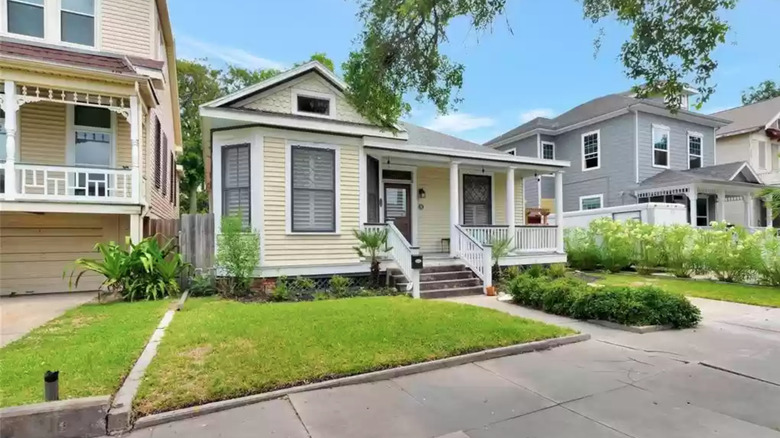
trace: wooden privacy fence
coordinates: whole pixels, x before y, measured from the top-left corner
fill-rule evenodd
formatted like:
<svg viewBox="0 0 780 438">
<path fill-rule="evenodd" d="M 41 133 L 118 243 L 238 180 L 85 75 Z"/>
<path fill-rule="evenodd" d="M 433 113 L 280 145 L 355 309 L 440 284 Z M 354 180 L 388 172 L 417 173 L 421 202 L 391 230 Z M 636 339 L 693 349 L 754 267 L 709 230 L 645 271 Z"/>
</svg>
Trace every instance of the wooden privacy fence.
<svg viewBox="0 0 780 438">
<path fill-rule="evenodd" d="M 215 236 L 214 215 L 210 213 L 202 214 L 182 214 L 179 222 L 179 228 L 178 232 L 179 240 L 179 250 L 185 262 L 190 263 L 194 268 L 207 271 L 213 268 L 214 264 Z"/>
</svg>

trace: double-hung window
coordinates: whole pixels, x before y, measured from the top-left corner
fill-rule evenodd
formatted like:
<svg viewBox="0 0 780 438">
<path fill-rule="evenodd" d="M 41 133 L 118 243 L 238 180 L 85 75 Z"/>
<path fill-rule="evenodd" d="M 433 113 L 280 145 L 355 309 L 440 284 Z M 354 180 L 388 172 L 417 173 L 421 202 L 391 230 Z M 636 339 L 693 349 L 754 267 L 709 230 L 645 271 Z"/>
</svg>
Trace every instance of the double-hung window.
<svg viewBox="0 0 780 438">
<path fill-rule="evenodd" d="M 247 230 L 250 226 L 250 210 L 251 206 L 250 191 L 250 148 L 249 144 L 240 144 L 222 147 L 222 170 L 223 174 L 222 187 L 222 216 L 229 216 L 240 215 L 243 225 Z"/>
<path fill-rule="evenodd" d="M 168 174 L 168 166 L 167 143 L 167 137 L 163 132 L 162 137 L 162 156 L 161 173 L 162 171 L 161 180 L 162 185 L 161 192 L 163 196 L 167 196 Z"/>
<path fill-rule="evenodd" d="M 589 210 L 602 208 L 603 199 L 603 195 L 599 194 L 600 195 L 592 195 L 584 196 L 580 197 L 580 210 Z"/>
<path fill-rule="evenodd" d="M 331 148 L 290 145 L 291 185 L 291 227 L 290 232 L 336 232 L 336 150 Z"/>
<path fill-rule="evenodd" d="M 600 131 L 593 131 L 582 135 L 582 144 L 583 164 L 582 162 L 583 171 L 596 169 L 600 169 Z"/>
<path fill-rule="evenodd" d="M 108 109 L 89 106 L 73 106 L 74 165 L 81 167 L 108 168 L 112 166 L 114 150 L 113 143 L 112 114 Z M 75 191 L 76 196 L 106 196 L 112 182 L 106 173 L 78 173 L 78 179 Z"/>
<path fill-rule="evenodd" d="M 653 153 L 652 163 L 653 167 L 658 167 L 669 168 L 669 146 L 670 130 L 668 127 L 660 125 L 653 125 L 652 129 Z"/>
<path fill-rule="evenodd" d="M 485 175 L 473 175 L 465 174 L 463 177 L 463 225 L 492 225 L 492 180 L 491 176 Z"/>
<path fill-rule="evenodd" d="M 44 15 L 44 0 L 7 0 L 7 28 L 9 33 L 22 35 L 40 38 L 44 38 L 44 30 L 45 26 Z"/>
<path fill-rule="evenodd" d="M 555 144 L 551 142 L 542 142 L 541 147 L 542 145 L 542 158 L 551 160 L 555 159 Z"/>
<path fill-rule="evenodd" d="M 699 168 L 703 166 L 702 145 L 702 135 L 697 133 L 688 133 L 688 147 L 689 169 Z"/>
<path fill-rule="evenodd" d="M 91 46 L 95 46 L 95 0 L 61 0 L 60 21 L 60 37 L 62 42 Z"/>
</svg>

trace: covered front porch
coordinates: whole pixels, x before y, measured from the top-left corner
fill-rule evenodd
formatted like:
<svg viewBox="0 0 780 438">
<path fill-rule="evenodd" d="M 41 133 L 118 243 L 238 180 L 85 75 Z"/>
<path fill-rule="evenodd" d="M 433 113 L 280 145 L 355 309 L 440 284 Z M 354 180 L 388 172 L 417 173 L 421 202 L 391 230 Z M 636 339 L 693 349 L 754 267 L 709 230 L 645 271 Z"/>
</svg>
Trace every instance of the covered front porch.
<svg viewBox="0 0 780 438">
<path fill-rule="evenodd" d="M 365 215 L 361 220 L 365 228 L 373 229 L 388 228 L 388 250 L 386 257 L 395 261 L 407 278 L 414 275 L 411 260 L 412 255 L 422 255 L 424 266 L 454 262 L 464 264 L 482 279 L 485 286 L 491 286 L 492 245 L 502 239 L 510 241 L 509 252 L 498 261 L 503 266 L 566 262 L 563 245 L 563 225 L 525 225 L 522 178 L 541 174 L 555 173 L 557 199 L 562 199 L 562 172 L 557 163 L 527 163 L 524 158 L 493 152 L 487 157 L 464 157 L 393 149 L 366 145 L 361 163 L 365 167 L 366 183 L 361 192 L 366 206 Z"/>
</svg>

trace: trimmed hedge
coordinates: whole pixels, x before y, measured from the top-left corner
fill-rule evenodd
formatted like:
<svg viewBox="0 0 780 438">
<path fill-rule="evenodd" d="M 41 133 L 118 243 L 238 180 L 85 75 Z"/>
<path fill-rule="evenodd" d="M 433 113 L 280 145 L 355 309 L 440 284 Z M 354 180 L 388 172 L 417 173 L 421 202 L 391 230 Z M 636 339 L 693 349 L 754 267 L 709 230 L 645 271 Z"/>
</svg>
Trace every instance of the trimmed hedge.
<svg viewBox="0 0 780 438">
<path fill-rule="evenodd" d="M 547 276 L 535 276 L 523 274 L 508 281 L 506 287 L 516 303 L 542 310 L 546 312 L 586 320 L 594 319 L 608 321 L 631 326 L 658 325 L 669 325 L 675 328 L 687 328 L 696 326 L 701 318 L 699 309 L 689 302 L 684 296 L 652 286 L 634 287 L 592 287 L 582 280 L 569 277 L 553 279 Z"/>
</svg>

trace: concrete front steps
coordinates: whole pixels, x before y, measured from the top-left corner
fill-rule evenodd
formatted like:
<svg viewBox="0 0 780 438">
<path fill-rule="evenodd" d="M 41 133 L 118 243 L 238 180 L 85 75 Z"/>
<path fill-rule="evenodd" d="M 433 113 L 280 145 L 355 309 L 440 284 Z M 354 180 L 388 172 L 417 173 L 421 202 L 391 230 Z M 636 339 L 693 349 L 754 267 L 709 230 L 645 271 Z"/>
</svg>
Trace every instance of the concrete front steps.
<svg viewBox="0 0 780 438">
<path fill-rule="evenodd" d="M 427 299 L 452 297 L 472 295 L 479 295 L 483 293 L 483 282 L 469 269 L 465 265 L 459 264 L 449 264 L 424 267 L 420 272 L 420 292 L 421 298 Z M 390 273 L 393 284 L 399 291 L 407 291 L 407 281 L 398 269 L 391 269 Z"/>
</svg>

